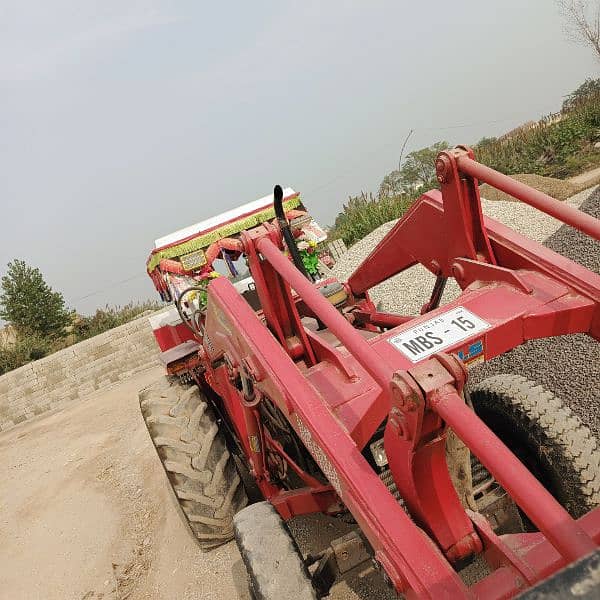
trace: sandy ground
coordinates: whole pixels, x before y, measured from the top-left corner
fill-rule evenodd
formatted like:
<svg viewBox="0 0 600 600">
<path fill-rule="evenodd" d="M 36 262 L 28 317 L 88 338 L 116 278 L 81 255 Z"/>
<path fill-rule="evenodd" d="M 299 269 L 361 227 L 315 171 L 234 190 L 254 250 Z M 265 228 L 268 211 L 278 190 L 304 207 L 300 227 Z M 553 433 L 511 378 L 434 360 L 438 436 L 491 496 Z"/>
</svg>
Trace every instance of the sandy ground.
<svg viewBox="0 0 600 600">
<path fill-rule="evenodd" d="M 0 595 L 1 600 L 32 600 L 165 599 L 204 600 L 247 599 L 244 571 L 234 542 L 208 553 L 202 553 L 180 519 L 164 475 L 139 413 L 137 391 L 161 375 L 161 369 L 153 369 L 52 415 L 26 423 L 0 435 L 0 462 L 3 476 L 0 480 Z M 348 531 L 339 520 L 319 516 L 295 520 L 290 524 L 304 552 L 320 550 L 326 541 Z M 395 597 L 375 575 L 338 584 L 331 597 L 336 600 Z"/>
<path fill-rule="evenodd" d="M 574 184 L 581 188 L 586 188 L 600 183 L 600 167 L 591 170 L 570 178 L 569 181 Z"/>
</svg>

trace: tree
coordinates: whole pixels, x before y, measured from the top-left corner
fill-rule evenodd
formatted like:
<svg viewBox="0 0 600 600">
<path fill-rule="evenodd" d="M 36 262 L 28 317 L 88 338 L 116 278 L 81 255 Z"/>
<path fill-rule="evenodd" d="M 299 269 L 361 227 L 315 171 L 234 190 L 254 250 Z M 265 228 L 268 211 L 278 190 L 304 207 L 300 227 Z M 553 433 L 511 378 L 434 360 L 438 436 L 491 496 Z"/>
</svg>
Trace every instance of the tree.
<svg viewBox="0 0 600 600">
<path fill-rule="evenodd" d="M 33 334 L 50 338 L 59 338 L 65 335 L 64 329 L 71 321 L 71 313 L 66 309 L 62 294 L 54 291 L 44 280 L 40 270 L 27 265 L 24 261 L 16 259 L 8 263 L 7 272 L 2 278 L 1 282 L 0 305 L 0 316 L 14 326 L 18 334 L 22 336 Z"/>
<path fill-rule="evenodd" d="M 445 141 L 440 141 L 428 147 L 412 152 L 408 154 L 400 172 L 403 181 L 410 189 L 414 189 L 425 186 L 428 187 L 438 185 L 436 175 L 435 161 L 439 152 L 448 148 L 449 144 Z"/>
<path fill-rule="evenodd" d="M 408 154 L 400 170 L 395 170 L 386 175 L 380 186 L 379 191 L 380 197 L 389 197 L 404 194 L 410 194 L 423 187 L 427 188 L 438 187 L 438 183 L 436 178 L 435 161 L 439 152 L 448 148 L 449 144 L 445 141 L 440 141 L 428 147 L 417 150 Z"/>
<path fill-rule="evenodd" d="M 575 42 L 591 46 L 600 61 L 600 0 L 558 0 L 558 6 L 566 21 L 565 30 L 568 37 Z"/>
<path fill-rule="evenodd" d="M 398 196 L 405 192 L 405 187 L 403 184 L 401 173 L 399 170 L 393 170 L 385 176 L 379 187 L 378 195 L 380 198 Z"/>
</svg>

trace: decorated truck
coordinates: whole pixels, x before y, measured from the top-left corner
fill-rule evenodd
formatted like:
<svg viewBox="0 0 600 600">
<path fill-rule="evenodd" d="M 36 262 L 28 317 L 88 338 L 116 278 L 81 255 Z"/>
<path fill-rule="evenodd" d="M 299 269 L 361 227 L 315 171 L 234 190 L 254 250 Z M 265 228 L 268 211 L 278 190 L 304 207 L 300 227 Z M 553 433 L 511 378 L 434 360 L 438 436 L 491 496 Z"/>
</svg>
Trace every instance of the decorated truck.
<svg viewBox="0 0 600 600">
<path fill-rule="evenodd" d="M 211 280 L 220 277 L 227 277 L 255 310 L 259 309 L 258 296 L 245 259 L 236 244 L 241 233 L 262 224 L 272 224 L 276 219 L 272 193 L 257 200 L 242 205 L 156 239 L 146 264 L 147 271 L 162 300 L 173 304 L 169 309 L 149 318 L 161 353 L 161 360 L 172 374 L 179 373 L 183 378 L 190 364 L 185 359 L 194 354 L 198 345 L 194 333 L 206 304 L 206 288 Z M 328 249 L 326 232 L 308 212 L 301 199 L 300 194 L 288 187 L 283 190 L 283 209 L 290 226 L 306 275 L 316 282 L 323 281 L 334 261 Z"/>
</svg>

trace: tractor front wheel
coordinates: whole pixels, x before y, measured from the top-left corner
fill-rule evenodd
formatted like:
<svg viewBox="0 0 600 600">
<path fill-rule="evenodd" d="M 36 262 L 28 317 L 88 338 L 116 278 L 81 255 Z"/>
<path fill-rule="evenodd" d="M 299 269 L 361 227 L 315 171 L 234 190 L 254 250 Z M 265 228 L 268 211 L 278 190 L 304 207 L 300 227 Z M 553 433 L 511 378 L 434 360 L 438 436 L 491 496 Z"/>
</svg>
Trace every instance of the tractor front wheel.
<svg viewBox="0 0 600 600">
<path fill-rule="evenodd" d="M 281 600 L 285 599 L 302 600 L 317 600 L 317 596 L 299 550 L 286 525 L 272 505 L 264 501 L 250 505 L 234 516 L 235 539 L 248 574 L 252 598 L 256 600 Z"/>
<path fill-rule="evenodd" d="M 539 385 L 520 376 L 512 375 L 497 375 L 474 385 L 470 390 L 470 397 L 474 410 L 479 416 L 574 518 L 578 518 L 600 504 L 600 454 L 597 441 L 591 433 L 562 401 Z M 474 465 L 479 471 L 473 473 L 474 485 L 478 478 L 483 479 L 488 472 L 480 473 L 482 466 L 475 460 Z M 532 529 L 531 523 L 524 519 L 527 529 Z"/>
<path fill-rule="evenodd" d="M 207 400 L 196 385 L 184 386 L 172 378 L 164 377 L 139 392 L 140 407 L 149 433 L 165 471 L 182 516 L 202 549 L 207 551 L 233 539 L 233 515 L 247 504 L 247 497 L 234 463 L 218 426 L 214 413 Z"/>
</svg>

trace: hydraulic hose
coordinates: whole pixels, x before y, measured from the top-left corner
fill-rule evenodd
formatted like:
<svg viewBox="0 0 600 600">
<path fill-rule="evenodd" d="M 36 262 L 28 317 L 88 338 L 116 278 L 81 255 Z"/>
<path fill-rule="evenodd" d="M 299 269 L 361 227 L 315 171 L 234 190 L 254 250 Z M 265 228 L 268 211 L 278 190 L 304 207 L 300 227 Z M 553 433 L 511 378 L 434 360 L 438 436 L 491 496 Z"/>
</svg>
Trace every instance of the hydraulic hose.
<svg viewBox="0 0 600 600">
<path fill-rule="evenodd" d="M 283 189 L 278 184 L 274 188 L 274 208 L 279 227 L 286 245 L 289 251 L 295 266 L 306 278 L 312 281 L 312 279 L 307 272 L 299 252 L 284 211 L 283 204 Z"/>
</svg>

